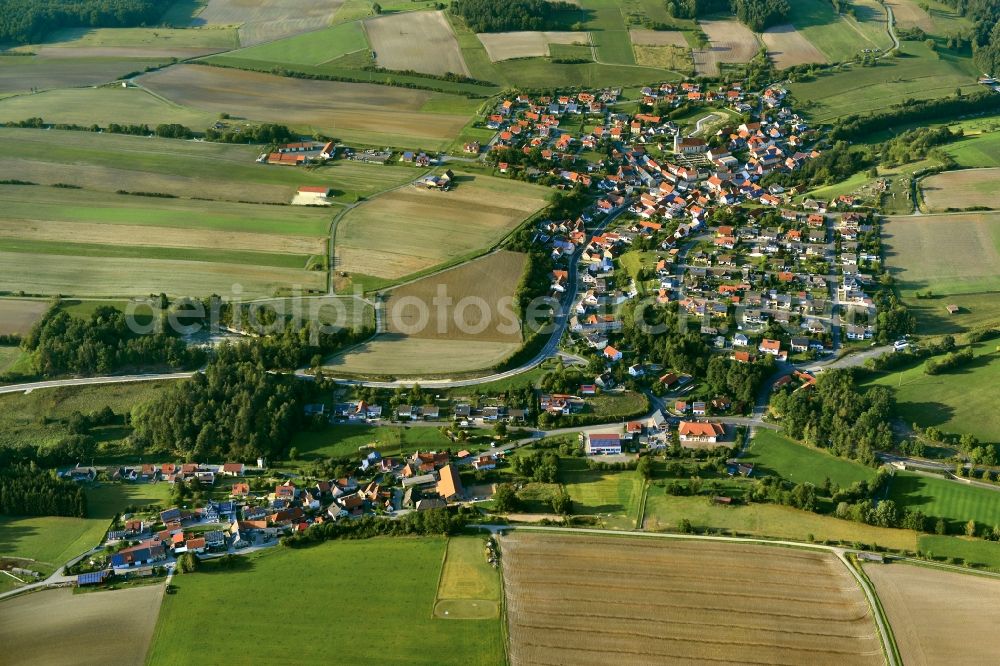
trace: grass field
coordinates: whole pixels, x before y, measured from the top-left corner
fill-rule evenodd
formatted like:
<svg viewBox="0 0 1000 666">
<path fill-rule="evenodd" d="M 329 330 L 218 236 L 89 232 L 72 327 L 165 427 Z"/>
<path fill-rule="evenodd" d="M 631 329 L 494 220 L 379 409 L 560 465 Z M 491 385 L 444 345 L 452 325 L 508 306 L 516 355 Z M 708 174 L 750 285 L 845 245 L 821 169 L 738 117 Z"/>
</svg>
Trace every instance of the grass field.
<svg viewBox="0 0 1000 666">
<path fill-rule="evenodd" d="M 965 563 L 991 568 L 995 571 L 1000 571 L 1000 544 L 983 540 L 963 537 L 928 535 L 919 536 L 919 548 L 926 555 L 931 555 L 936 558 L 955 558 Z"/>
<path fill-rule="evenodd" d="M 832 5 L 824 0 L 796 0 L 791 6 L 790 22 L 798 29 L 804 39 L 814 46 L 832 62 L 839 62 L 853 59 L 864 49 L 880 48 L 885 49 L 891 48 L 892 43 L 886 28 L 884 10 L 876 5 L 858 4 L 854 7 L 859 16 L 859 21 L 837 14 Z M 866 19 L 876 23 L 876 30 L 863 29 L 858 25 L 864 23 Z"/>
<path fill-rule="evenodd" d="M 299 35 L 234 51 L 230 55 L 241 58 L 269 63 L 300 65 L 319 65 L 351 53 L 367 49 L 368 45 L 362 26 L 357 21 L 309 32 Z"/>
<path fill-rule="evenodd" d="M 755 464 L 754 476 L 773 474 L 794 483 L 806 482 L 820 487 L 828 477 L 833 483 L 845 488 L 858 481 L 864 480 L 871 481 L 875 475 L 875 470 L 856 462 L 834 456 L 823 450 L 811 448 L 793 441 L 771 430 L 759 429 L 755 436 L 744 459 Z"/>
<path fill-rule="evenodd" d="M 912 296 L 914 292 L 930 290 L 939 295 L 974 293 L 1000 290 L 1000 213 L 967 213 L 948 215 L 928 215 L 917 217 L 890 217 L 883 227 L 883 242 L 886 247 L 886 264 L 899 282 L 903 296 Z"/>
<path fill-rule="evenodd" d="M 363 24 L 378 66 L 391 70 L 411 70 L 429 74 L 442 75 L 449 73 L 469 76 L 469 71 L 464 62 L 457 40 L 443 11 L 391 14 L 368 19 Z"/>
<path fill-rule="evenodd" d="M 297 285 L 306 290 L 325 287 L 325 273 L 305 270 L 311 256 L 325 255 L 328 214 L 318 209 L 116 195 L 72 189 L 23 186 L 0 187 L 0 203 L 7 213 L 0 225 L 0 290 L 84 296 L 143 295 L 164 291 L 174 295 L 234 294 L 238 284 L 244 295 L 277 295 L 291 290 Z"/>
<path fill-rule="evenodd" d="M 28 299 L 0 299 L 0 335 L 7 335 L 14 334 L 23 336 L 30 332 L 32 327 L 51 306 L 47 301 Z"/>
<path fill-rule="evenodd" d="M 152 400 L 172 382 L 150 382 L 61 387 L 32 392 L 28 394 L 18 393 L 0 395 L 0 446 L 16 446 L 28 443 L 43 446 L 54 444 L 70 433 L 62 421 L 76 411 L 90 413 L 108 406 L 117 414 L 129 412 L 135 405 Z M 105 431 L 97 438 L 102 444 L 110 440 L 121 439 L 124 435 L 120 428 Z"/>
<path fill-rule="evenodd" d="M 242 0 L 209 0 L 190 23 L 195 26 L 239 25 L 239 40 L 244 46 L 268 42 L 312 30 L 330 23 L 344 0 Z"/>
<path fill-rule="evenodd" d="M 865 572 L 874 585 L 891 626 L 903 661 L 908 666 L 926 666 L 942 663 L 990 663 L 1000 651 L 1000 636 L 992 632 L 1000 621 L 1000 580 L 903 564 L 879 565 L 865 565 Z"/>
<path fill-rule="evenodd" d="M 449 96 L 439 93 L 367 84 L 295 79 L 256 72 L 196 65 L 180 65 L 141 76 L 141 84 L 174 103 L 214 114 L 225 113 L 261 121 L 280 122 L 303 129 L 335 134 L 339 138 L 373 144 L 432 149 L 446 145 L 466 124 L 471 114 L 420 113 L 419 109 L 431 98 Z M 295 99 L 295 105 L 274 105 L 274 99 Z"/>
<path fill-rule="evenodd" d="M 382 426 L 375 427 L 357 424 L 339 424 L 320 431 L 305 431 L 296 434 L 291 445 L 299 450 L 299 460 L 311 461 L 329 458 L 357 457 L 362 449 L 375 449 L 385 456 L 402 455 L 421 450 L 443 450 L 453 447 L 453 442 L 435 428 L 424 427 Z"/>
<path fill-rule="evenodd" d="M 954 8 L 935 0 L 887 0 L 886 4 L 892 7 L 897 26 L 901 28 L 908 28 L 917 27 L 929 34 L 940 37 L 963 32 L 971 27 L 970 21 L 956 12 Z"/>
<path fill-rule="evenodd" d="M 974 206 L 979 207 L 1000 208 L 1000 192 L 996 186 L 1000 179 L 1000 168 L 988 168 L 986 169 L 969 169 L 936 174 L 920 181 L 921 195 L 928 209 L 933 212 L 945 211 L 949 208 L 960 209 Z"/>
<path fill-rule="evenodd" d="M 494 367 L 519 349 L 521 343 L 466 340 L 444 340 L 417 338 L 396 334 L 381 334 L 373 340 L 362 344 L 346 353 L 326 360 L 324 369 L 330 376 L 354 375 L 388 377 L 395 376 L 409 376 L 415 379 L 475 372 Z"/>
<path fill-rule="evenodd" d="M 828 540 L 873 544 L 901 550 L 916 551 L 916 533 L 904 530 L 880 528 L 772 504 L 753 504 L 726 507 L 712 504 L 707 497 L 672 497 L 659 488 L 650 488 L 647 496 L 644 525 L 646 529 L 661 530 L 675 530 L 680 519 L 688 519 L 696 529 L 714 528 L 744 535 L 792 539 L 807 542 L 811 536 L 816 540 Z"/>
<path fill-rule="evenodd" d="M 887 108 L 906 99 L 929 99 L 952 95 L 958 87 L 968 94 L 982 87 L 975 84 L 978 73 L 969 59 L 932 51 L 923 42 L 903 42 L 898 56 L 881 60 L 876 67 L 847 66 L 843 71 L 820 75 L 812 81 L 793 83 L 788 87 L 812 120 L 827 122 L 844 115 L 870 112 Z"/>
<path fill-rule="evenodd" d="M 458 620 L 469 619 L 490 619 L 499 617 L 500 585 L 499 574 L 486 560 L 486 540 L 479 537 L 460 537 L 450 537 L 438 587 L 434 613 L 436 617 Z"/>
<path fill-rule="evenodd" d="M 566 457 L 560 460 L 559 480 L 564 486 L 573 501 L 573 514 L 598 516 L 606 527 L 631 529 L 635 527 L 642 494 L 643 481 L 635 471 L 617 471 L 609 472 L 589 469 L 584 458 Z"/>
<path fill-rule="evenodd" d="M 71 589 L 50 590 L 24 595 L 0 603 L 0 639 L 14 664 L 96 664 L 119 663 L 139 664 L 143 662 L 150 643 L 164 593 L 164 585 L 145 585 L 121 590 L 77 594 Z M 126 635 L 129 640 L 119 640 Z"/>
<path fill-rule="evenodd" d="M 187 58 L 238 48 L 239 42 L 236 29 L 232 27 L 197 29 L 141 28 L 74 28 L 59 30 L 49 35 L 44 43 L 22 47 L 13 50 L 34 53 L 41 57 L 64 58 L 94 57 Z"/>
<path fill-rule="evenodd" d="M 514 310 L 513 297 L 524 270 L 527 255 L 505 251 L 498 251 L 481 258 L 390 290 L 383 306 L 383 315 L 387 331 L 419 338 L 447 340 L 463 340 L 509 342 L 520 343 L 521 337 L 520 323 Z M 447 299 L 449 304 L 435 305 L 437 298 Z"/>
<path fill-rule="evenodd" d="M 718 74 L 720 63 L 747 63 L 756 54 L 760 47 L 757 36 L 744 25 L 733 18 L 722 20 L 700 20 L 699 25 L 708 37 L 709 44 L 707 48 L 693 50 L 693 57 L 696 70 L 699 75 L 714 76 Z"/>
<path fill-rule="evenodd" d="M 917 319 L 917 329 L 921 334 L 934 335 L 953 334 L 990 326 L 996 326 L 1000 321 L 1000 309 L 997 302 L 998 296 L 997 291 L 973 294 L 951 295 L 924 300 L 910 300 L 908 304 L 911 311 Z M 951 315 L 944 309 L 947 304 L 959 305 L 959 314 Z"/>
<path fill-rule="evenodd" d="M 490 247 L 498 242 L 525 219 L 546 205 L 547 190 L 543 187 L 487 176 L 456 173 L 456 186 L 448 192 L 432 191 L 416 187 L 404 187 L 375 198 L 349 211 L 339 222 L 334 242 L 335 270 L 394 280 Z"/>
<path fill-rule="evenodd" d="M 398 538 L 331 542 L 300 550 L 274 548 L 248 556 L 244 564 L 231 571 L 216 571 L 208 564 L 205 572 L 173 579 L 179 592 L 164 599 L 148 662 L 155 664 L 190 663 L 229 664 L 233 656 L 225 650 L 206 650 L 204 645 L 254 641 L 254 659 L 264 662 L 287 660 L 292 652 L 300 662 L 319 663 L 335 653 L 340 661 L 355 663 L 370 661 L 375 649 L 380 664 L 501 664 L 504 654 L 500 620 L 458 620 L 434 618 L 433 611 L 447 541 L 442 538 Z M 319 609 L 328 607 L 333 593 L 340 609 L 366 609 L 371 621 L 349 621 L 345 615 L 334 621 L 327 612 L 301 612 L 303 608 Z M 270 612 L 245 612 L 238 623 L 216 622 L 236 608 L 252 608 L 267 598 Z M 274 615 L 296 616 L 296 631 L 274 632 Z M 390 627 L 393 640 L 385 640 Z M 266 642 L 255 638 L 267 634 Z"/>
<path fill-rule="evenodd" d="M 943 148 L 946 152 L 954 158 L 960 166 L 965 168 L 986 167 L 1000 167 L 1000 132 L 995 131 L 968 136 Z"/>
<path fill-rule="evenodd" d="M 243 202 L 288 203 L 301 185 L 321 185 L 331 187 L 336 201 L 352 202 L 413 179 L 414 171 L 407 167 L 369 164 L 345 160 L 334 160 L 325 165 L 306 169 L 276 167 L 254 163 L 262 148 L 253 146 L 82 132 L 3 128 L 0 132 L 0 148 L 12 154 L 18 151 L 29 153 L 31 157 L 12 157 L 0 165 L 0 179 L 16 179 L 47 185 L 62 183 L 100 191 L 160 192 L 184 198 L 192 197 Z"/>
<path fill-rule="evenodd" d="M 959 533 L 967 521 L 974 520 L 977 524 L 990 527 L 1000 524 L 1000 490 L 972 486 L 941 478 L 902 472 L 897 472 L 890 485 L 889 497 L 895 500 L 898 506 L 916 508 L 928 516 L 947 519 L 954 533 Z"/>
<path fill-rule="evenodd" d="M 995 352 L 995 343 L 984 343 L 975 349 L 976 358 L 972 362 L 953 371 L 935 375 L 927 375 L 921 362 L 912 367 L 880 376 L 871 383 L 886 386 L 894 391 L 896 399 L 896 413 L 907 423 L 916 423 L 923 427 L 935 426 L 946 432 L 973 434 L 986 441 L 1000 442 L 1000 421 L 993 407 L 992 389 L 1000 379 L 1000 353 Z"/>
<path fill-rule="evenodd" d="M 137 72 L 169 62 L 169 58 L 121 58 L 73 57 L 57 58 L 19 55 L 21 56 L 0 56 L 0 94 L 27 93 L 33 89 L 38 90 L 101 85 L 118 79 L 130 73 Z"/>
<path fill-rule="evenodd" d="M 579 0 L 578 5 L 590 14 L 583 27 L 591 33 L 591 40 L 595 47 L 598 62 L 612 64 L 631 65 L 635 64 L 632 44 L 620 2 L 616 0 Z"/>
<path fill-rule="evenodd" d="M 546 663 L 596 664 L 622 660 L 632 663 L 729 662 L 882 664 L 883 656 L 868 604 L 849 571 L 831 554 L 750 545 L 516 532 L 501 539 L 511 665 Z"/>
</svg>

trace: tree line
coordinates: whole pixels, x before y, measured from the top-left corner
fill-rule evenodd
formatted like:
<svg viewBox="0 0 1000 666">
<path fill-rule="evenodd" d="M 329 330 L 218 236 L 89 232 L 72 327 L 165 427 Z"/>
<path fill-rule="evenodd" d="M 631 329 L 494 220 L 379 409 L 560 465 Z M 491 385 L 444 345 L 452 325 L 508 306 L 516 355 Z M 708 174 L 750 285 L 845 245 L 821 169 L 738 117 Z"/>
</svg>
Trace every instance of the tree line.
<svg viewBox="0 0 1000 666">
<path fill-rule="evenodd" d="M 503 3 L 492 0 L 454 0 L 450 6 L 450 11 L 463 19 L 472 31 L 478 32 L 537 31 L 564 28 L 568 17 L 574 16 L 581 10 L 578 6 L 567 2 L 543 0 L 507 0 Z"/>
<path fill-rule="evenodd" d="M 9 127 L 99 132 L 137 136 L 156 136 L 162 138 L 189 139 L 199 136 L 198 132 L 186 126 L 176 123 L 159 124 L 152 128 L 147 124 L 130 124 L 110 123 L 104 128 L 97 124 L 84 125 L 61 123 L 47 123 L 42 117 L 33 117 L 22 120 L 5 123 L 1 126 Z M 299 140 L 299 135 L 292 132 L 287 126 L 273 123 L 239 127 L 207 128 L 202 135 L 210 142 L 271 145 L 291 142 Z"/>
<path fill-rule="evenodd" d="M 0 466 L 0 514 L 35 516 L 66 516 L 83 518 L 87 516 L 87 500 L 83 489 L 75 483 L 56 478 L 53 473 L 45 471 L 32 464 L 19 464 L 11 466 Z"/>
<path fill-rule="evenodd" d="M 178 337 L 167 332 L 140 333 L 130 329 L 125 313 L 110 306 L 100 306 L 87 318 L 74 317 L 57 306 L 50 309 L 23 340 L 22 347 L 30 353 L 33 372 L 44 377 L 69 373 L 80 374 L 103 374 L 125 367 L 156 366 L 160 365 L 175 368 L 195 368 L 204 361 L 204 352 L 190 348 Z"/>
<path fill-rule="evenodd" d="M 477 520 L 480 516 L 475 509 L 464 507 L 450 507 L 409 513 L 399 519 L 388 519 L 371 516 L 365 516 L 358 520 L 329 521 L 319 524 L 315 524 L 306 531 L 282 538 L 281 543 L 284 547 L 297 548 L 306 547 L 334 539 L 365 539 L 384 536 L 454 535 L 460 533 L 468 523 Z"/>
<path fill-rule="evenodd" d="M 80 27 L 126 27 L 156 24 L 168 5 L 154 0 L 0 0 L 0 41 L 22 44 L 42 41 L 48 34 L 58 29 Z"/>
</svg>

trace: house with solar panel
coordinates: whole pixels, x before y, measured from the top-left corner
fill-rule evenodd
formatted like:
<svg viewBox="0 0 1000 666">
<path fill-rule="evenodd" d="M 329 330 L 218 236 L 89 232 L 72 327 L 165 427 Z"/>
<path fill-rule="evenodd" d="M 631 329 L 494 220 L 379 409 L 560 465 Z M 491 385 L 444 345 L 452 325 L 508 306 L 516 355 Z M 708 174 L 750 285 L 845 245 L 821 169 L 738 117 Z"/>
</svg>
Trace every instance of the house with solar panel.
<svg viewBox="0 0 1000 666">
<path fill-rule="evenodd" d="M 123 568 L 135 566 L 148 565 L 166 559 L 166 550 L 163 543 L 157 537 L 142 542 L 138 545 L 126 548 L 112 555 L 112 565 L 116 568 Z"/>
<path fill-rule="evenodd" d="M 101 571 L 81 574 L 77 575 L 77 586 L 80 587 L 92 585 L 102 585 L 106 578 L 112 574 L 112 570 L 105 570 Z"/>
</svg>

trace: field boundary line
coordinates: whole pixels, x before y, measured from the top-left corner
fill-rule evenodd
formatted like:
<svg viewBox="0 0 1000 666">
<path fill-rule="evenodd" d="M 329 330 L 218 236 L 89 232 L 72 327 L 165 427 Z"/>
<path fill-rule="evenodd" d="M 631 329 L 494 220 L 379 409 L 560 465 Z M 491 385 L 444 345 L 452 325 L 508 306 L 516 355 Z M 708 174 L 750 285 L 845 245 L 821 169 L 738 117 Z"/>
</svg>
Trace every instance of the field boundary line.
<svg viewBox="0 0 1000 666">
<path fill-rule="evenodd" d="M 852 556 L 844 558 L 845 565 L 854 573 L 859 582 L 871 589 L 872 594 L 867 596 L 873 613 L 881 617 L 884 629 L 884 641 L 883 649 L 891 650 L 891 657 L 887 654 L 887 663 L 892 664 L 902 664 L 902 660 L 891 624 L 874 586 L 861 564 Z"/>
<path fill-rule="evenodd" d="M 449 535 L 445 541 L 445 546 L 441 561 L 441 565 L 436 588 L 434 602 L 431 609 L 431 618 L 435 618 L 435 610 L 438 603 L 443 600 L 440 595 L 441 584 L 444 577 L 445 567 L 447 562 L 450 545 L 452 539 Z"/>
</svg>

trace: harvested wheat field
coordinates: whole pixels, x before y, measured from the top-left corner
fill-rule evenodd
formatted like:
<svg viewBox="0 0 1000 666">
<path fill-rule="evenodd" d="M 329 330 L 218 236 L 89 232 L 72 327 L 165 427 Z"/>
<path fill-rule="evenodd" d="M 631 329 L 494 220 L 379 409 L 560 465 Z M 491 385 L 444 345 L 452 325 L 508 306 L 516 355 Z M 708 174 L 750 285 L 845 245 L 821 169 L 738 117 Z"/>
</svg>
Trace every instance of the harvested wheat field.
<svg viewBox="0 0 1000 666">
<path fill-rule="evenodd" d="M 696 70 L 698 74 L 713 76 L 719 74 L 719 63 L 747 63 L 757 52 L 760 45 L 754 33 L 741 23 L 733 19 L 731 20 L 707 20 L 699 21 L 699 25 L 709 38 L 709 46 L 705 49 L 695 49 L 693 53 Z"/>
<path fill-rule="evenodd" d="M 41 90 L 72 87 L 95 86 L 114 81 L 129 73 L 168 62 L 166 58 L 157 59 L 152 55 L 144 58 L 84 58 L 80 57 L 42 58 L 27 55 L 15 56 L 0 56 L 0 93 L 26 92 L 32 89 Z"/>
<path fill-rule="evenodd" d="M 825 63 L 829 61 L 824 54 L 811 43 L 791 24 L 770 27 L 762 33 L 762 38 L 768 52 L 769 57 L 780 70 L 797 65 L 811 63 Z"/>
<path fill-rule="evenodd" d="M 513 295 L 524 270 L 527 255 L 506 251 L 499 251 L 456 267 L 392 289 L 385 301 L 383 319 L 389 332 L 404 334 L 412 337 L 447 340 L 466 339 L 480 341 L 520 343 L 521 339 L 519 320 L 516 314 Z"/>
<path fill-rule="evenodd" d="M 492 368 L 512 354 L 520 347 L 520 343 L 500 342 L 482 342 L 470 340 L 443 340 L 419 338 L 395 334 L 380 334 L 373 339 L 327 361 L 323 367 L 329 376 L 344 374 L 377 377 L 390 377 L 407 376 L 418 380 L 444 375 L 452 376 Z"/>
<path fill-rule="evenodd" d="M 516 532 L 501 539 L 502 557 L 512 665 L 533 664 L 603 665 L 610 663 L 644 664 L 725 662 L 731 663 L 883 665 L 882 644 L 866 599 L 849 570 L 831 554 L 755 545 L 642 538 L 625 538 Z"/>
<path fill-rule="evenodd" d="M 386 69 L 404 71 L 411 70 L 424 73 L 439 75 L 450 73 L 469 75 L 469 71 L 462 57 L 458 42 L 443 11 L 428 12 L 412 12 L 382 16 L 366 20 L 364 25 L 371 48 L 374 53 L 377 65 Z"/>
<path fill-rule="evenodd" d="M 533 57 L 546 57 L 550 56 L 549 44 L 583 44 L 590 45 L 590 34 L 585 32 L 555 31 L 517 31 L 515 32 L 487 33 L 477 34 L 491 60 L 495 62 L 511 59 Z"/>
<path fill-rule="evenodd" d="M 374 198 L 348 211 L 338 224 L 334 245 L 336 270 L 394 280 L 494 245 L 522 221 L 545 206 L 547 193 L 543 187 L 488 176 L 456 175 L 454 188 L 448 191 L 431 191 L 415 185 L 403 187 Z"/>
<path fill-rule="evenodd" d="M 1000 638 L 994 629 L 1000 624 L 1000 580 L 924 567 L 894 564 L 865 566 L 865 572 L 873 583 L 892 628 L 903 663 L 907 666 L 920 666 L 938 664 L 987 664 L 996 663 L 1000 648 Z"/>
<path fill-rule="evenodd" d="M 46 301 L 23 299 L 0 299 L 0 335 L 26 335 L 48 309 L 49 305 Z"/>
<path fill-rule="evenodd" d="M 207 4 L 191 23 L 196 26 L 210 25 L 217 26 L 239 25 L 240 45 L 247 46 L 275 40 L 327 26 L 337 11 L 345 0 L 209 0 Z"/>
<path fill-rule="evenodd" d="M 402 88 L 369 84 L 305 80 L 247 71 L 198 65 L 180 65 L 143 75 L 140 80 L 143 86 L 175 103 L 215 113 L 227 113 L 244 118 L 318 128 L 347 137 L 353 129 L 376 137 L 383 136 L 388 140 L 398 136 L 419 140 L 447 140 L 458 135 L 468 120 L 465 115 L 427 114 L 418 111 L 428 100 L 441 94 Z M 275 100 L 294 101 L 276 104 Z"/>
<path fill-rule="evenodd" d="M 678 31 L 674 31 L 642 29 L 631 29 L 629 33 L 631 40 L 634 45 L 654 46 L 675 46 L 687 48 L 688 44 L 682 32 Z"/>
<path fill-rule="evenodd" d="M 0 603 L 0 639 L 6 664 L 50 666 L 67 665 L 73 666 L 144 663 L 157 618 L 164 589 L 164 585 L 150 585 L 119 590 L 76 594 L 69 588 L 30 593 Z"/>
<path fill-rule="evenodd" d="M 897 28 L 902 29 L 918 28 L 928 33 L 935 33 L 935 26 L 932 17 L 914 0 L 885 0 L 885 4 L 892 9 L 894 19 Z"/>
<path fill-rule="evenodd" d="M 921 192 L 928 209 L 932 211 L 943 211 L 949 208 L 984 207 L 993 208 L 1000 208 L 1000 168 L 982 168 L 943 172 L 929 177 L 920 181 Z"/>
</svg>

